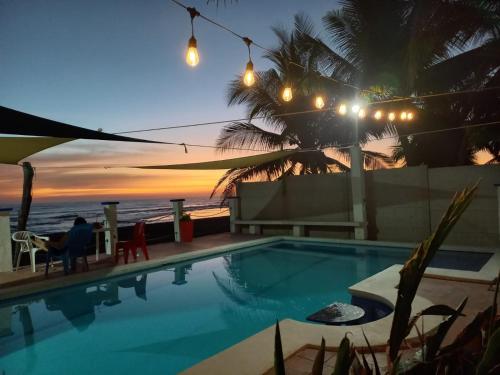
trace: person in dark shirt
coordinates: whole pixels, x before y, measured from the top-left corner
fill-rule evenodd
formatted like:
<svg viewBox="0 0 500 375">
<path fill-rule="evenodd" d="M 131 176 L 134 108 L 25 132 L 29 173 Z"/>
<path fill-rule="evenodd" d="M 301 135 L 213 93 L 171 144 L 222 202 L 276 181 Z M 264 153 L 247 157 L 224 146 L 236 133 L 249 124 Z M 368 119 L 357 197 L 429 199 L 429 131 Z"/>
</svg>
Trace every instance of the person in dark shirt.
<svg viewBox="0 0 500 375">
<path fill-rule="evenodd" d="M 71 252 L 71 248 L 78 247 L 85 247 L 90 241 L 93 229 L 98 229 L 102 226 L 98 223 L 88 224 L 85 219 L 81 217 L 76 217 L 73 227 L 58 240 L 54 241 L 50 240 L 45 242 L 45 246 L 48 250 L 48 256 L 49 260 L 53 256 L 61 257 L 67 252 L 70 251 L 71 269 L 74 271 L 76 267 L 76 256 L 72 256 Z M 83 255 L 81 254 L 77 256 Z"/>
</svg>

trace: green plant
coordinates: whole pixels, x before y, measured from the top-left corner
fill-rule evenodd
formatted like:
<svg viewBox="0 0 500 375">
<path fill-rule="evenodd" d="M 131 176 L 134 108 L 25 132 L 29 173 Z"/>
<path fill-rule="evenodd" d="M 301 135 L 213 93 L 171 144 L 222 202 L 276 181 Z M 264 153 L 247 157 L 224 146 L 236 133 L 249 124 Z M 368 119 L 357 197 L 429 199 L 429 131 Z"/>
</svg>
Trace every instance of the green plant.
<svg viewBox="0 0 500 375">
<path fill-rule="evenodd" d="M 412 302 L 427 266 L 448 234 L 470 203 L 477 188 L 477 184 L 455 195 L 435 231 L 415 249 L 400 272 L 400 282 L 398 288 L 398 293 L 388 345 L 388 374 L 473 374 L 482 375 L 500 373 L 500 320 L 497 315 L 497 299 L 500 282 L 500 272 L 498 276 L 492 305 L 478 314 L 462 331 L 449 346 L 442 347 L 443 341 L 456 319 L 460 316 L 467 302 L 466 297 L 456 309 L 443 305 L 433 305 L 410 318 Z M 345 336 L 338 349 L 334 375 L 352 374 L 381 374 L 380 368 L 371 346 L 363 332 L 366 343 L 374 364 L 374 370 L 370 367 L 363 353 L 359 355 Z M 403 360 L 401 355 L 402 343 L 414 327 L 417 331 L 421 346 L 414 356 Z M 427 337 L 417 329 L 416 322 L 427 315 L 438 315 L 448 317 Z M 325 344 L 322 339 L 321 347 L 314 362 L 313 374 L 319 374 L 323 367 Z M 277 358 L 274 363 L 284 363 L 283 358 Z M 278 330 L 276 334 L 281 346 Z M 275 352 L 275 357 L 283 354 Z"/>
<path fill-rule="evenodd" d="M 191 215 L 186 213 L 183 213 L 180 218 L 179 220 L 182 221 L 191 221 Z"/>
</svg>

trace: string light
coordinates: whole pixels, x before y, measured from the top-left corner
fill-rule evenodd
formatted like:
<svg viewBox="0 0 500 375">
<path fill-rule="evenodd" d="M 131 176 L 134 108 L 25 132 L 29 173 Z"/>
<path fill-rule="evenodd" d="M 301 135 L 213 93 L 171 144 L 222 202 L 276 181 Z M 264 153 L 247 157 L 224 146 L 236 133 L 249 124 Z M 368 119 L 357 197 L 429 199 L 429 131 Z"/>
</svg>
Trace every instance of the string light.
<svg viewBox="0 0 500 375">
<path fill-rule="evenodd" d="M 388 120 L 392 122 L 393 121 L 395 120 L 396 116 L 394 112 L 390 112 L 388 115 Z"/>
<path fill-rule="evenodd" d="M 292 100 L 293 96 L 291 87 L 286 86 L 283 90 L 282 95 L 282 99 L 286 102 L 288 102 Z"/>
<path fill-rule="evenodd" d="M 361 119 L 365 118 L 366 117 L 366 113 L 365 109 L 361 108 L 358 113 L 358 117 Z"/>
<path fill-rule="evenodd" d="M 407 119 L 407 112 L 404 111 L 400 113 L 400 118 L 402 121 L 406 121 Z"/>
<path fill-rule="evenodd" d="M 325 102 L 323 97 L 320 95 L 319 95 L 315 97 L 315 103 L 314 101 L 315 106 L 317 109 L 321 109 L 325 106 Z"/>
<path fill-rule="evenodd" d="M 343 116 L 344 115 L 347 113 L 347 105 L 345 104 L 340 104 L 340 105 L 338 109 L 338 113 Z"/>
<path fill-rule="evenodd" d="M 243 40 L 247 46 L 248 50 L 248 52 L 249 60 L 246 66 L 246 68 L 243 79 L 244 84 L 249 87 L 253 85 L 255 83 L 255 79 L 253 63 L 251 59 L 251 52 L 250 47 L 252 43 L 252 40 L 247 37 L 244 37 Z"/>
<path fill-rule="evenodd" d="M 198 66 L 199 61 L 199 54 L 197 48 L 197 41 L 194 35 L 194 25 L 193 25 L 195 17 L 200 16 L 200 13 L 193 7 L 188 7 L 187 9 L 190 15 L 191 19 L 191 29 L 192 33 L 191 37 L 188 42 L 188 47 L 186 55 L 186 63 L 192 67 Z"/>
<path fill-rule="evenodd" d="M 383 115 L 381 110 L 377 110 L 374 115 L 374 117 L 376 120 L 380 120 L 382 118 L 382 114 Z"/>
<path fill-rule="evenodd" d="M 407 115 L 407 120 L 409 120 L 409 121 L 413 120 L 414 116 L 413 112 L 408 112 Z"/>
<path fill-rule="evenodd" d="M 360 105 L 358 104 L 354 104 L 351 109 L 354 114 L 357 114 L 360 110 Z"/>
</svg>

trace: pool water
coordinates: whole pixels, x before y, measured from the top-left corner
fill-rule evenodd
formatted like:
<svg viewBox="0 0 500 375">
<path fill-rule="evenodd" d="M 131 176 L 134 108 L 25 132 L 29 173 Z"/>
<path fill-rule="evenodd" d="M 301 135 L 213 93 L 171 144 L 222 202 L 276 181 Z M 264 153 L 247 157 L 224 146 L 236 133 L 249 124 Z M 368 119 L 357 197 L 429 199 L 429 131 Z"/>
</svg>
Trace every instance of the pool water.
<svg viewBox="0 0 500 375">
<path fill-rule="evenodd" d="M 396 263 L 404 263 L 410 250 L 378 247 L 320 245 L 304 242 L 282 241 L 231 252 L 216 256 L 149 270 L 134 274 L 54 291 L 6 302 L 0 305 L 0 374 L 5 375 L 32 374 L 175 374 L 274 324 L 277 319 L 291 318 L 302 321 L 309 315 L 334 301 L 350 303 L 351 297 L 347 290 L 349 286 Z"/>
</svg>

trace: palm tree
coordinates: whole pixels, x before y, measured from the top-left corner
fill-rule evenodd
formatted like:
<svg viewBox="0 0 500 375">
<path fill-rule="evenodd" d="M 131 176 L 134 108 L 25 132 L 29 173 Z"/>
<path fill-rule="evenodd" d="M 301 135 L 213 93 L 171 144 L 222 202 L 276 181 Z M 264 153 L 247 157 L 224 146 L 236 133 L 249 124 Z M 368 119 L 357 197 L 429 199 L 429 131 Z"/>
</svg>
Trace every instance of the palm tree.
<svg viewBox="0 0 500 375">
<path fill-rule="evenodd" d="M 471 0 L 444 1 L 440 0 L 379 0 L 375 1 L 343 0 L 340 9 L 329 12 L 323 19 L 332 48 L 318 37 L 308 33 L 301 34 L 300 44 L 315 50 L 321 62 L 321 70 L 333 78 L 365 88 L 380 87 L 389 94 L 407 97 L 446 91 L 457 91 L 469 89 L 481 89 L 500 85 L 500 3 L 496 0 L 475 1 Z M 500 90 L 481 94 L 458 95 L 407 102 L 393 103 L 396 108 L 410 105 L 418 110 L 417 121 L 409 128 L 404 126 L 388 127 L 385 135 L 399 135 L 399 143 L 394 151 L 393 157 L 410 165 L 426 164 L 432 166 L 462 165 L 474 163 L 475 151 L 485 150 L 491 153 L 493 160 L 500 160 L 498 130 L 486 129 L 463 129 L 410 137 L 408 133 L 453 128 L 469 122 L 499 121 Z"/>
<path fill-rule="evenodd" d="M 344 118 L 338 116 L 332 111 L 311 111 L 315 96 L 320 91 L 327 99 L 326 107 L 333 105 L 337 97 L 342 97 L 342 91 L 334 84 L 320 77 L 318 73 L 320 67 L 322 51 L 311 48 L 304 49 L 302 44 L 296 42 L 304 32 L 312 36 L 314 31 L 309 18 L 299 15 L 295 17 L 295 30 L 290 33 L 281 28 L 273 28 L 280 45 L 263 56 L 273 63 L 274 67 L 266 71 L 258 72 L 255 84 L 250 87 L 245 86 L 240 76 L 230 83 L 228 91 L 228 105 L 246 104 L 250 122 L 236 122 L 224 127 L 217 141 L 219 151 L 224 152 L 236 147 L 255 148 L 265 151 L 274 151 L 293 148 L 299 151 L 282 159 L 250 167 L 231 169 L 219 180 L 212 193 L 225 183 L 222 195 L 226 196 L 234 189 L 236 182 L 256 179 L 275 180 L 289 175 L 325 173 L 348 170 L 349 153 L 347 148 L 341 148 L 354 142 L 354 127 Z M 381 168 L 391 164 L 391 158 L 378 152 L 364 151 L 364 159 L 366 168 Z M 382 128 L 373 125 L 360 127 L 359 139 L 362 144 L 366 143 L 370 137 L 380 135 Z M 293 90 L 293 101 L 286 102 L 281 99 L 281 92 L 285 86 L 291 86 Z M 269 129 L 255 125 L 250 121 L 258 117 Z M 325 148 L 337 148 L 326 152 Z"/>
</svg>

